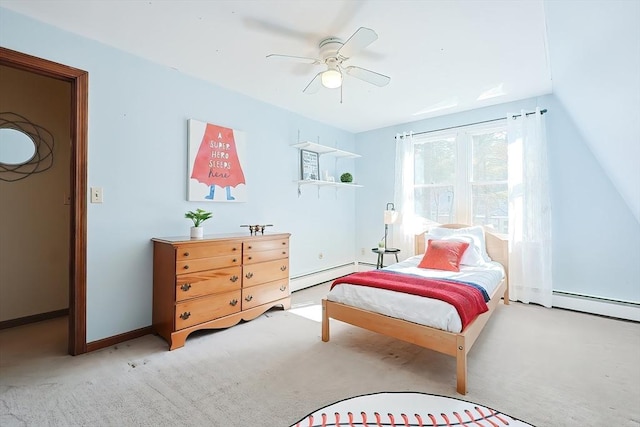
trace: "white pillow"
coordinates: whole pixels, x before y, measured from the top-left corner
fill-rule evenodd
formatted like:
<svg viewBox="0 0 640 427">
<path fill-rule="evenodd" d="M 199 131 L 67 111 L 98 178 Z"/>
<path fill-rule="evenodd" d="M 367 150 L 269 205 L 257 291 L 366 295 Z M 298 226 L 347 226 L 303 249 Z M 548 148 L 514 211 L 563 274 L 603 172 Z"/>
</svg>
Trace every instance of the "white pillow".
<svg viewBox="0 0 640 427">
<path fill-rule="evenodd" d="M 460 265 L 479 266 L 483 265 L 485 261 L 480 254 L 478 247 L 475 244 L 474 239 L 470 236 L 460 235 L 462 236 L 447 236 L 443 237 L 435 236 L 429 233 L 425 233 L 425 244 L 430 240 L 437 240 L 460 241 L 468 243 L 469 247 L 465 250 L 460 260 Z"/>
<path fill-rule="evenodd" d="M 465 236 L 470 237 L 473 241 L 474 245 L 477 249 L 479 254 L 484 261 L 488 262 L 492 259 L 487 255 L 484 229 L 480 226 L 474 226 L 465 228 L 453 229 L 436 227 L 429 230 L 430 235 L 441 239 L 444 237 L 458 237 Z"/>
</svg>

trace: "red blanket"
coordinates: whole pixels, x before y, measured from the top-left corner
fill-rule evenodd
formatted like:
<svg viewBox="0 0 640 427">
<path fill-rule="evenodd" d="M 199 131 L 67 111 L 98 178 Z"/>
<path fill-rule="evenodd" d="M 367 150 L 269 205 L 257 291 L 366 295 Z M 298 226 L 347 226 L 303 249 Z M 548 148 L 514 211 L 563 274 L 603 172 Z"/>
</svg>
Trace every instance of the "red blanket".
<svg viewBox="0 0 640 427">
<path fill-rule="evenodd" d="M 342 283 L 359 285 L 390 290 L 442 300 L 454 306 L 462 320 L 462 330 L 480 314 L 486 312 L 488 308 L 480 291 L 474 287 L 453 281 L 443 279 L 429 278 L 379 270 L 354 273 L 334 281 L 331 288 Z"/>
</svg>

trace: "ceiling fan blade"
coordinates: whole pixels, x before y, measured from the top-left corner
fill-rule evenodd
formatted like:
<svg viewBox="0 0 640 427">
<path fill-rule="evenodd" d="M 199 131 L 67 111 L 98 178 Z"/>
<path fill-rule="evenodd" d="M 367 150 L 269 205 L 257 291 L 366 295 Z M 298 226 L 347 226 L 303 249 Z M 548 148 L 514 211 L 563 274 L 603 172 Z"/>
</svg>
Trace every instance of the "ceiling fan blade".
<svg viewBox="0 0 640 427">
<path fill-rule="evenodd" d="M 343 45 L 337 52 L 338 55 L 346 59 L 349 58 L 369 45 L 376 40 L 377 40 L 378 36 L 374 30 L 364 27 L 360 27 Z"/>
<path fill-rule="evenodd" d="M 321 62 L 319 59 L 315 58 L 304 57 L 287 55 L 279 54 L 270 54 L 265 57 L 267 58 L 288 59 L 310 64 L 320 64 Z"/>
<path fill-rule="evenodd" d="M 322 85 L 321 82 L 321 76 L 323 72 L 319 72 L 304 89 L 303 92 L 307 94 L 316 94 Z"/>
<path fill-rule="evenodd" d="M 375 72 L 359 67 L 354 66 L 350 66 L 345 68 L 345 72 L 350 75 L 354 77 L 377 86 L 382 87 L 387 85 L 390 81 L 390 77 L 379 73 Z"/>
<path fill-rule="evenodd" d="M 281 25 L 254 17 L 245 17 L 243 20 L 244 25 L 249 28 L 257 30 L 271 33 L 272 35 L 294 39 L 310 42 L 317 39 L 323 35 L 304 31 L 300 31 L 290 26 Z"/>
</svg>

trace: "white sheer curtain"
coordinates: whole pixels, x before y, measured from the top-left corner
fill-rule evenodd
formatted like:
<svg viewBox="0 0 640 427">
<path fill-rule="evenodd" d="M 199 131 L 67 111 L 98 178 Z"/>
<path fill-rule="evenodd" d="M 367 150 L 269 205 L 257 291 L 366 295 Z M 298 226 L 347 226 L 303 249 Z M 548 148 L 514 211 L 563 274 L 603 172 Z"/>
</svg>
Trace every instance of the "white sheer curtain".
<svg viewBox="0 0 640 427">
<path fill-rule="evenodd" d="M 399 213 L 399 219 L 393 226 L 393 238 L 394 246 L 400 249 L 404 259 L 414 254 L 414 234 L 417 232 L 415 222 L 416 222 L 414 204 L 414 148 L 413 137 L 411 133 L 396 136 L 395 182 L 394 195 L 394 200 L 395 208 Z"/>
<path fill-rule="evenodd" d="M 510 114 L 507 119 L 508 159 L 509 237 L 509 275 L 510 299 L 551 307 L 552 295 L 551 220 L 551 210 L 548 179 L 548 165 L 546 136 L 543 116 L 538 108 L 535 113 L 527 115 L 523 110 L 516 119 Z"/>
</svg>

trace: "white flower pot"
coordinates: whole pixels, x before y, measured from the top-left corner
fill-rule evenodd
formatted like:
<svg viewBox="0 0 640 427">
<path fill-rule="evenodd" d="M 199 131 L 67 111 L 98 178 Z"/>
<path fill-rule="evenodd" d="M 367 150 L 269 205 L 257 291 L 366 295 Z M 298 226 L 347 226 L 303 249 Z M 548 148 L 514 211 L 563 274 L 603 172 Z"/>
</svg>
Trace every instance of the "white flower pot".
<svg viewBox="0 0 640 427">
<path fill-rule="evenodd" d="M 204 232 L 204 231 L 203 227 L 191 227 L 191 235 L 190 233 L 191 238 L 203 238 Z"/>
</svg>

